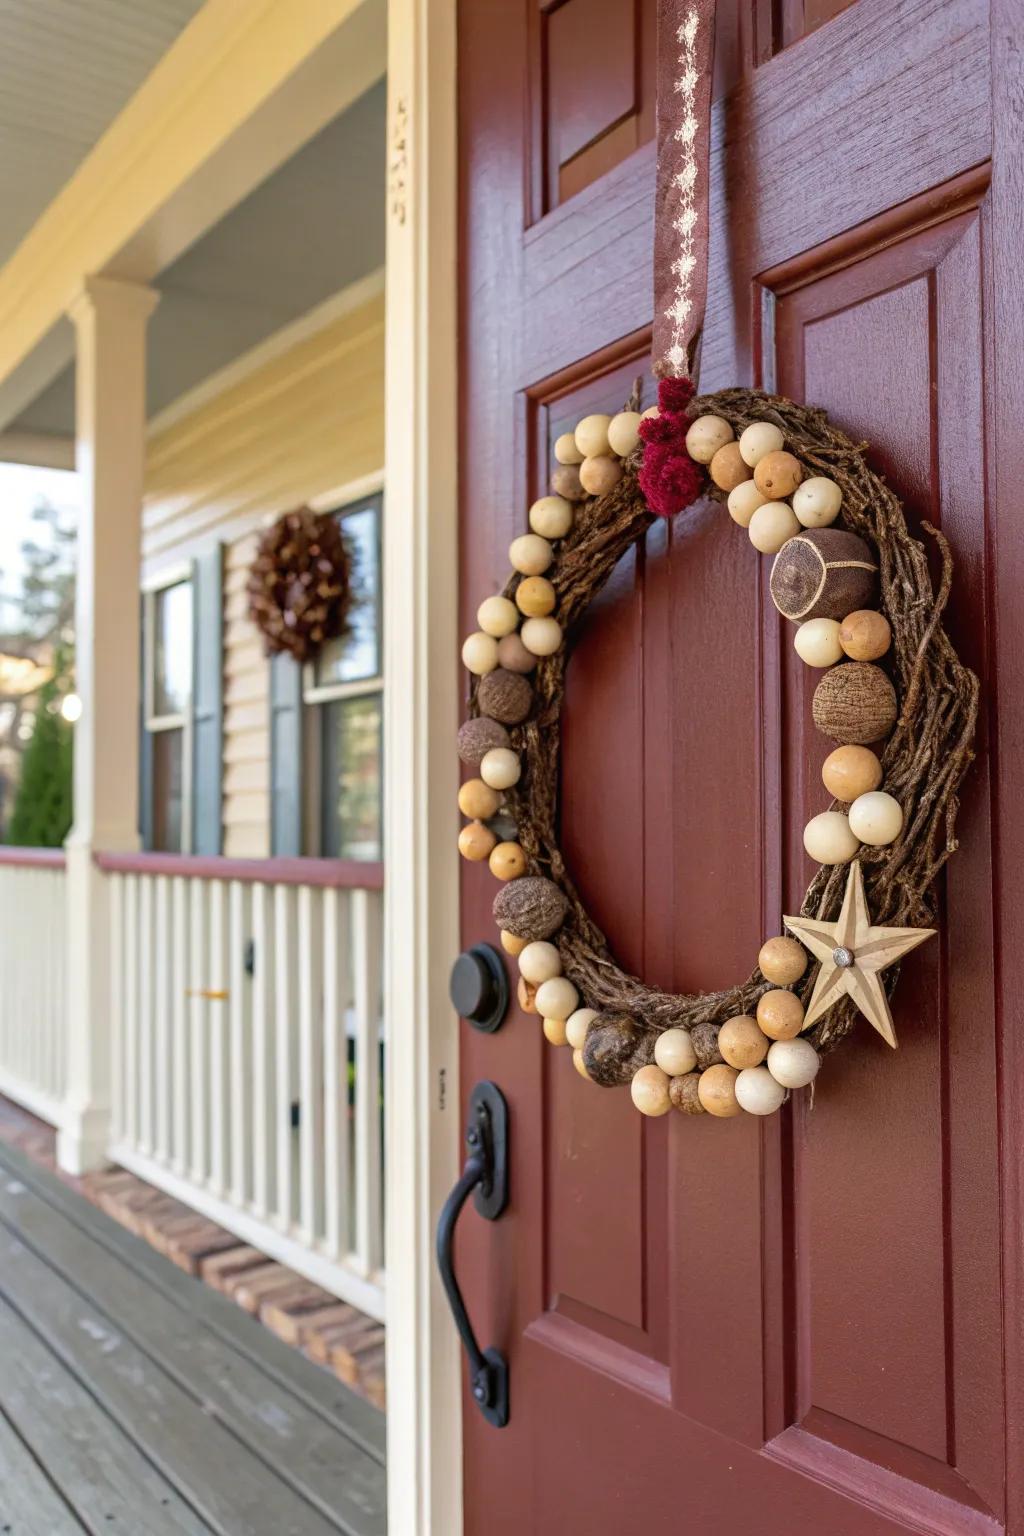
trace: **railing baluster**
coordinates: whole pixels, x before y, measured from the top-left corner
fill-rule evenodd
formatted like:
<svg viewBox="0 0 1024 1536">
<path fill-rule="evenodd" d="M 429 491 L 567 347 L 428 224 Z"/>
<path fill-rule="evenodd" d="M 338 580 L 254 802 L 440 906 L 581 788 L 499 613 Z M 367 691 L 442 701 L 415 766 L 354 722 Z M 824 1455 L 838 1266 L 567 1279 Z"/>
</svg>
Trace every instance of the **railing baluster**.
<svg viewBox="0 0 1024 1536">
<path fill-rule="evenodd" d="M 226 889 L 223 881 L 211 881 L 208 888 L 210 952 L 206 1005 L 206 1019 L 210 1045 L 210 1185 L 220 1195 L 227 1190 L 229 1146 L 228 1119 L 228 1000 L 226 996 L 228 979 Z"/>
<path fill-rule="evenodd" d="M 245 969 L 246 947 L 250 939 L 248 888 L 239 881 L 232 881 L 229 888 L 229 991 L 230 1063 L 229 1114 L 231 1198 L 238 1207 L 245 1207 L 251 1188 L 251 1140 L 252 1066 L 249 1028 L 251 983 Z"/>
<path fill-rule="evenodd" d="M 382 1263 L 380 1100 L 380 953 L 381 939 L 380 902 L 375 893 L 359 890 L 352 894 L 352 942 L 355 1024 L 355 1254 L 362 1273 L 372 1275 Z"/>
<path fill-rule="evenodd" d="M 111 1135 L 115 1143 L 125 1138 L 124 1034 L 125 1030 L 124 962 L 125 956 L 124 876 L 116 875 L 111 878 L 110 887 L 111 1045 L 111 1070 L 112 1104 Z"/>
<path fill-rule="evenodd" d="M 124 1065 L 125 1107 L 125 1128 L 128 1141 L 137 1146 L 139 1139 L 137 1037 L 139 1010 L 138 976 L 139 962 L 138 877 L 127 876 L 125 882 L 125 934 L 126 938 L 125 961 Z"/>
<path fill-rule="evenodd" d="M 323 989 L 323 939 L 320 892 L 302 886 L 298 891 L 299 1068 L 300 1219 L 302 1240 L 311 1246 L 319 1240 L 323 1227 L 323 1068 L 322 1045 Z"/>
<path fill-rule="evenodd" d="M 199 878 L 188 881 L 190 918 L 189 975 L 189 1013 L 191 1104 L 191 1177 L 196 1183 L 205 1184 L 207 1177 L 208 1053 L 206 1031 L 206 1006 L 202 993 L 206 986 L 206 974 L 208 935 L 206 916 L 207 883 Z"/>
<path fill-rule="evenodd" d="M 349 1088 L 346 1019 L 350 987 L 349 947 L 349 899 L 347 894 L 329 888 L 323 894 L 323 956 L 324 978 L 323 1031 L 324 1063 L 324 1107 L 325 1247 L 331 1257 L 340 1260 L 346 1256 L 351 1241 L 350 1226 Z"/>
<path fill-rule="evenodd" d="M 175 1171 L 181 1176 L 185 1173 L 189 1164 L 190 1096 L 189 1052 L 189 927 L 188 884 L 181 876 L 174 876 L 172 887 L 171 916 L 171 1006 L 173 1057 L 170 1073 L 173 1085 L 172 1098 L 172 1160 Z"/>
<path fill-rule="evenodd" d="M 154 1050 L 154 1096 L 155 1100 L 153 1148 L 155 1156 L 163 1163 L 169 1158 L 172 1070 L 170 1021 L 170 972 L 169 893 L 167 877 L 158 877 L 154 883 L 154 993 L 152 1019 Z"/>
<path fill-rule="evenodd" d="M 253 935 L 254 957 L 253 998 L 253 1202 L 256 1214 L 263 1220 L 268 1220 L 274 1207 L 276 1186 L 275 1099 L 274 1037 L 275 953 L 271 887 L 259 883 L 253 890 Z"/>
<path fill-rule="evenodd" d="M 295 981 L 296 942 L 295 937 L 295 890 L 279 884 L 274 891 L 275 942 L 275 1066 L 276 1088 L 275 1125 L 277 1183 L 277 1221 L 284 1230 L 289 1231 L 294 1221 L 293 1195 L 294 1191 L 295 1136 L 292 1126 L 292 1108 L 295 1097 L 296 1074 L 294 1065 L 296 1008 Z"/>
</svg>

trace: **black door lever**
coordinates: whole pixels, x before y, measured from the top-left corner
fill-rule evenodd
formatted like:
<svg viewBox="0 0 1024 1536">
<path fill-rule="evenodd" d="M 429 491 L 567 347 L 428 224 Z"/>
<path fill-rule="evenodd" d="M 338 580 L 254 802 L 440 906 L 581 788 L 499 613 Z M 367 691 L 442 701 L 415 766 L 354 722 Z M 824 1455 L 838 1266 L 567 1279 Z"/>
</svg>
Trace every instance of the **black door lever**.
<svg viewBox="0 0 1024 1536">
<path fill-rule="evenodd" d="M 496 1427 L 505 1427 L 509 1416 L 508 1363 L 497 1349 L 480 1350 L 454 1270 L 453 1247 L 456 1224 L 469 1196 L 475 1192 L 475 1208 L 488 1220 L 498 1219 L 508 1202 L 507 1105 L 499 1089 L 491 1082 L 480 1082 L 472 1090 L 466 1136 L 467 1159 L 462 1174 L 446 1200 L 439 1218 L 436 1237 L 437 1261 L 450 1308 L 469 1361 L 471 1392 L 485 1418 Z"/>
</svg>

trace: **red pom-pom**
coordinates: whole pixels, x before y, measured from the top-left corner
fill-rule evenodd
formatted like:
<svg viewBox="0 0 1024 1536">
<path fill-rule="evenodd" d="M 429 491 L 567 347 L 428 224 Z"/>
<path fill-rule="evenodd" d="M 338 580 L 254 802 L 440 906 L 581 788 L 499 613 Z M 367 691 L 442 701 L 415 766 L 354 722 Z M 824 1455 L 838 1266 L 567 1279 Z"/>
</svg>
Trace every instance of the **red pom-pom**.
<svg viewBox="0 0 1024 1536">
<path fill-rule="evenodd" d="M 658 444 L 662 445 L 675 444 L 685 437 L 688 422 L 670 413 L 642 418 L 638 428 L 638 433 L 644 444 Z"/>
<path fill-rule="evenodd" d="M 702 468 L 685 454 L 659 444 L 652 444 L 646 448 L 638 477 L 640 486 L 650 511 L 657 516 L 671 517 L 696 500 L 702 492 L 704 481 Z"/>
<path fill-rule="evenodd" d="M 695 389 L 692 379 L 684 377 L 667 377 L 660 380 L 658 388 L 658 399 L 659 409 L 663 412 L 678 414 L 684 412 L 694 397 Z"/>
</svg>

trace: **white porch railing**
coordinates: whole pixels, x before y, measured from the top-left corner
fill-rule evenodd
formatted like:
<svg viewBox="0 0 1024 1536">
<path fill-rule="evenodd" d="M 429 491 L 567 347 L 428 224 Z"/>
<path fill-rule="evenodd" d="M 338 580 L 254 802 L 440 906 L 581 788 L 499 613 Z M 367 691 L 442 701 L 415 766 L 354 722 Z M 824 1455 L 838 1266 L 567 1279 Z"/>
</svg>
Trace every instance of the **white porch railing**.
<svg viewBox="0 0 1024 1536">
<path fill-rule="evenodd" d="M 61 850 L 0 847 L 0 1092 L 58 1127 L 62 1124 L 66 1066 L 65 949 L 65 859 Z"/>
<path fill-rule="evenodd" d="M 110 885 L 114 1060 L 112 1158 L 366 1312 L 383 1318 L 381 910 L 381 867 L 316 860 L 236 861 L 147 854 L 97 856 Z"/>
</svg>

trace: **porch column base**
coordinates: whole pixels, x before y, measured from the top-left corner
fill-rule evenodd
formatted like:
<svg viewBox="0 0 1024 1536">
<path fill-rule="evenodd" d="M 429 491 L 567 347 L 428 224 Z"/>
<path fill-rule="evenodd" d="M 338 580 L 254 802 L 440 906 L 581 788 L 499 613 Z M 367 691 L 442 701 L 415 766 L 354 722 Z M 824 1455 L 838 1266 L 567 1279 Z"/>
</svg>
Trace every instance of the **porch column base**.
<svg viewBox="0 0 1024 1536">
<path fill-rule="evenodd" d="M 79 1109 L 72 1105 L 67 1108 L 65 1124 L 58 1131 L 56 1152 L 58 1165 L 61 1170 L 75 1176 L 97 1171 L 112 1166 L 107 1152 L 110 1136 L 110 1114 L 108 1110 L 87 1107 Z"/>
</svg>

